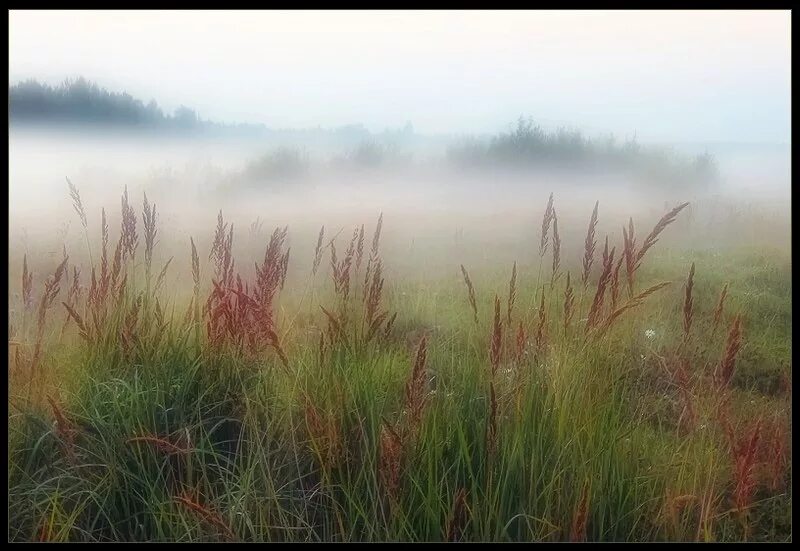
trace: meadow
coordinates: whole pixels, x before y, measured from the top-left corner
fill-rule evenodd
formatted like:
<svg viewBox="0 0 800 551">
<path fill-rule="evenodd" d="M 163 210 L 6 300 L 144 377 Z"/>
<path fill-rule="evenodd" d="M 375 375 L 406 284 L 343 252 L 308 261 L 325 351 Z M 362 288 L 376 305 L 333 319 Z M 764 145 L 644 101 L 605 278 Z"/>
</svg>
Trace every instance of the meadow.
<svg viewBox="0 0 800 551">
<path fill-rule="evenodd" d="M 124 191 L 120 209 L 89 209 L 78 188 L 69 183 L 74 232 L 12 247 L 9 262 L 9 541 L 791 541 L 791 261 L 788 249 L 788 220 L 747 206 L 683 201 L 632 209 L 602 200 L 584 211 L 560 202 L 559 192 L 522 207 L 518 218 L 420 222 L 375 213 L 373 219 L 273 227 L 269 221 L 236 218 L 209 205 L 206 227 L 187 234 L 167 225 L 155 203 Z"/>
</svg>

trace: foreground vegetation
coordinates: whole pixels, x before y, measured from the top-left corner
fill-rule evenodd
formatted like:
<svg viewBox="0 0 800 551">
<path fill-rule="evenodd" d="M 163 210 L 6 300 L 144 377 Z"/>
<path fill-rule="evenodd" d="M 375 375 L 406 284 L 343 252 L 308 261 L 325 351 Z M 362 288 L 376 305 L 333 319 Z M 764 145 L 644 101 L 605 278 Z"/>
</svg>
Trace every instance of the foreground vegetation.
<svg viewBox="0 0 800 551">
<path fill-rule="evenodd" d="M 732 257 L 666 250 L 658 241 L 687 208 L 680 204 L 642 230 L 629 221 L 618 244 L 597 236 L 598 205 L 590 215 L 581 258 L 564 259 L 553 196 L 545 209 L 538 242 L 529 245 L 536 260 L 508 266 L 465 266 L 444 280 L 397 279 L 385 269 L 381 250 L 382 216 L 370 232 L 362 225 L 343 237 L 321 228 L 307 274 L 291 269 L 286 227 L 264 237 L 258 256 L 233 257 L 235 231 L 220 212 L 211 247 L 206 251 L 192 238 L 183 254 L 191 263 L 180 294 L 165 293 L 163 281 L 172 261 L 155 264 L 159 215 L 145 197 L 141 224 L 125 192 L 116 247 L 111 243 L 105 211 L 100 242 L 92 240 L 78 190 L 71 186 L 74 207 L 85 231 L 87 268 L 65 256 L 46 279 L 35 275 L 27 257 L 23 259 L 21 292 L 9 319 L 9 539 L 60 541 L 330 541 L 791 540 L 791 267 L 781 256 L 746 252 Z M 249 235 L 263 235 L 256 223 Z"/>
</svg>

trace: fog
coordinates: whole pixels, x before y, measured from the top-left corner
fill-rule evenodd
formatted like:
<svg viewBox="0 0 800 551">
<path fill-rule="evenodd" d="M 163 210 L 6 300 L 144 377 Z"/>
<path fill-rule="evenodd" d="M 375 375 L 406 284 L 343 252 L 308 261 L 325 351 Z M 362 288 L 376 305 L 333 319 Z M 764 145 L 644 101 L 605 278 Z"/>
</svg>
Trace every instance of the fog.
<svg viewBox="0 0 800 551">
<path fill-rule="evenodd" d="M 732 240 L 787 246 L 791 169 L 789 127 L 789 12 L 641 12 L 337 13 L 11 12 L 11 16 L 10 86 L 29 78 L 51 85 L 82 75 L 113 93 L 124 92 L 145 103 L 153 97 L 167 114 L 182 104 L 198 110 L 201 122 L 263 124 L 265 129 L 312 129 L 310 134 L 345 125 L 360 125 L 370 137 L 360 142 L 312 139 L 293 134 L 202 131 L 167 132 L 160 129 L 48 121 L 16 122 L 9 127 L 9 191 L 12 250 L 35 252 L 31 244 L 43 244 L 50 254 L 83 235 L 68 195 L 67 178 L 79 188 L 93 236 L 99 235 L 99 212 L 105 207 L 112 229 L 118 224 L 120 196 L 127 187 L 132 203 L 140 206 L 144 193 L 159 206 L 161 243 L 184 247 L 189 236 L 210 235 L 219 210 L 243 232 L 258 218 L 266 227 L 287 225 L 310 248 L 321 224 L 345 233 L 383 213 L 399 244 L 428 243 L 427 258 L 441 260 L 456 232 L 487 248 L 482 254 L 521 255 L 534 248 L 537 223 L 550 193 L 554 194 L 564 237 L 578 247 L 594 202 L 601 201 L 601 223 L 614 238 L 631 215 L 647 227 L 678 202 L 690 201 L 707 221 L 693 230 L 703 241 L 684 241 L 685 245 L 721 246 Z M 536 131 L 560 140 L 559 129 L 582 132 L 578 147 L 569 138 L 555 142 L 554 151 L 593 151 L 590 163 L 528 161 L 515 147 L 514 120 L 529 115 L 538 127 L 524 138 L 538 141 Z M 699 154 L 712 156 L 717 173 L 706 181 L 688 181 Z M 488 149 L 479 155 L 466 148 L 460 165 L 450 153 L 471 139 Z M 602 156 L 604 136 L 616 135 L 615 165 Z M 506 131 L 510 145 L 492 158 L 491 145 Z M 359 157 L 362 145 L 378 144 L 379 160 Z M 661 157 L 675 157 L 676 172 L 665 172 Z M 629 144 L 656 152 L 641 161 Z M 748 212 L 750 227 L 744 229 L 741 213 Z M 434 248 L 432 235 L 446 236 Z"/>
</svg>

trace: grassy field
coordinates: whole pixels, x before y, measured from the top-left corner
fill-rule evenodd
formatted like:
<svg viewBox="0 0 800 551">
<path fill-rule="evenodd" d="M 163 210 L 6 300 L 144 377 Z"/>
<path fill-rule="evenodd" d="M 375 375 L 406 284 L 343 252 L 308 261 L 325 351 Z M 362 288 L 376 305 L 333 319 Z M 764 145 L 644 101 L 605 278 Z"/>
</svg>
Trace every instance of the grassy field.
<svg viewBox="0 0 800 551">
<path fill-rule="evenodd" d="M 235 229 L 220 213 L 218 227 L 160 253 L 166 235 L 153 204 L 138 211 L 124 197 L 121 216 L 107 215 L 112 231 L 91 232 L 77 189 L 72 194 L 82 232 L 69 249 L 46 262 L 12 253 L 9 324 L 9 541 L 535 541 L 791 540 L 791 260 L 785 248 L 735 244 L 702 248 L 695 239 L 668 239 L 683 230 L 691 208 L 670 205 L 651 219 L 640 217 L 607 240 L 585 212 L 579 228 L 559 218 L 558 203 L 531 209 L 537 232 L 515 236 L 516 263 L 492 261 L 492 247 L 458 234 L 424 255 L 447 257 L 435 270 L 409 248 L 383 246 L 391 220 L 305 235 L 289 248 L 285 230 Z"/>
</svg>

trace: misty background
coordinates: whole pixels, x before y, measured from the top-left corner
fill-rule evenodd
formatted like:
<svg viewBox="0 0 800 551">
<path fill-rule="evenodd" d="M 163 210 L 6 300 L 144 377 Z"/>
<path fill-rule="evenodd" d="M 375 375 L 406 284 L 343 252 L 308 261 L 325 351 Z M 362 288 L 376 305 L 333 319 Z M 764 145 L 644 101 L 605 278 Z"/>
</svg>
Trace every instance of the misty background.
<svg viewBox="0 0 800 551">
<path fill-rule="evenodd" d="M 161 205 L 167 224 L 212 220 L 219 208 L 279 222 L 395 210 L 397 217 L 518 215 L 536 218 L 551 190 L 584 218 L 597 198 L 621 213 L 634 209 L 661 209 L 665 202 L 745 200 L 788 212 L 790 189 L 790 15 L 788 11 L 552 12 L 401 12 L 19 11 L 10 11 L 9 121 L 11 226 L 31 232 L 69 219 L 65 177 L 77 185 L 90 209 L 116 205 L 124 185 L 136 196 L 144 191 Z"/>
</svg>

